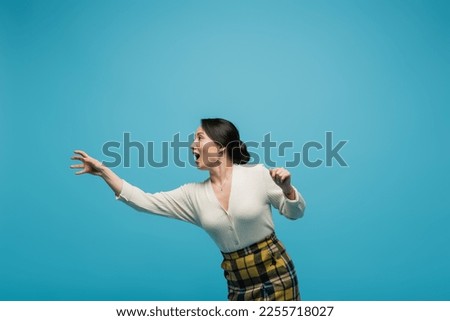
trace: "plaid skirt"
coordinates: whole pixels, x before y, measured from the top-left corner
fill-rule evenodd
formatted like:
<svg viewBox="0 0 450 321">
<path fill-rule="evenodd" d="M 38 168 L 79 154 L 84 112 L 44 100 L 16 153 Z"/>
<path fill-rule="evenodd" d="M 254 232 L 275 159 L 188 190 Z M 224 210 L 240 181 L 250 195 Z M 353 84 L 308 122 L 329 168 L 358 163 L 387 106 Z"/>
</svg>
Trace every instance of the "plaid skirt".
<svg viewBox="0 0 450 321">
<path fill-rule="evenodd" d="M 237 251 L 228 253 L 222 253 L 224 258 L 221 266 L 224 272 L 228 287 L 228 300 L 233 301 L 301 301 L 300 297 L 298 281 L 294 265 L 285 248 L 275 235 L 274 233 L 259 242 Z"/>
</svg>

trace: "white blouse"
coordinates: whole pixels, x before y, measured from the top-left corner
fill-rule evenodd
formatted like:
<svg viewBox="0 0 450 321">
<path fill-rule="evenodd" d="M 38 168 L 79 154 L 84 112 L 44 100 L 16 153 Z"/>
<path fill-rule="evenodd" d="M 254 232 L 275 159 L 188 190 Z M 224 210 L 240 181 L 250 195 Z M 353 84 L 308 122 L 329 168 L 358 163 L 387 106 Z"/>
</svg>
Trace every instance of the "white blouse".
<svg viewBox="0 0 450 321">
<path fill-rule="evenodd" d="M 173 190 L 154 193 L 147 193 L 123 180 L 122 192 L 116 198 L 138 210 L 181 220 L 194 224 L 204 229 L 216 243 L 222 252 L 227 253 L 246 247 L 263 239 L 274 231 L 274 225 L 272 217 L 271 205 L 278 209 L 281 214 L 290 219 L 297 219 L 303 216 L 306 205 L 305 200 L 294 186 L 296 197 L 293 201 L 286 197 L 279 186 L 275 184 L 268 169 L 263 164 L 251 165 L 241 165 L 233 164 L 231 187 L 228 210 L 224 210 L 216 196 L 209 178 L 202 182 L 187 183 Z"/>
</svg>

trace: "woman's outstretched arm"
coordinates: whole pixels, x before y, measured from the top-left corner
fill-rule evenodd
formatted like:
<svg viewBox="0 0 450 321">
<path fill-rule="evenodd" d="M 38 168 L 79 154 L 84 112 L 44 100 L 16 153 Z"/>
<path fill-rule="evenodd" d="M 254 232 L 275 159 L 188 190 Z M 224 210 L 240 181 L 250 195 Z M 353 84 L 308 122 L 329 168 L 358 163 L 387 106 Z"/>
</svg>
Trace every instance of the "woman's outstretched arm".
<svg viewBox="0 0 450 321">
<path fill-rule="evenodd" d="M 87 174 L 101 176 L 114 192 L 117 197 L 121 192 L 123 183 L 121 178 L 117 175 L 110 169 L 104 165 L 99 161 L 91 157 L 85 152 L 81 150 L 75 150 L 74 152 L 78 156 L 72 156 L 71 159 L 75 160 L 79 160 L 83 163 L 69 166 L 72 168 L 80 168 L 83 169 L 75 173 L 76 175 Z"/>
<path fill-rule="evenodd" d="M 137 187 L 130 184 L 126 181 L 122 179 L 111 170 L 105 166 L 99 161 L 89 156 L 86 152 L 79 150 L 75 150 L 74 153 L 79 155 L 70 157 L 74 160 L 79 160 L 83 163 L 69 166 L 72 168 L 78 168 L 83 169 L 74 174 L 80 175 L 85 173 L 102 177 L 115 193 L 117 199 L 124 202 L 137 210 L 161 215 L 189 222 L 198 225 L 199 223 L 194 209 L 190 200 L 190 196 L 192 188 L 192 184 L 186 184 L 170 191 L 154 193 L 147 193 Z"/>
</svg>

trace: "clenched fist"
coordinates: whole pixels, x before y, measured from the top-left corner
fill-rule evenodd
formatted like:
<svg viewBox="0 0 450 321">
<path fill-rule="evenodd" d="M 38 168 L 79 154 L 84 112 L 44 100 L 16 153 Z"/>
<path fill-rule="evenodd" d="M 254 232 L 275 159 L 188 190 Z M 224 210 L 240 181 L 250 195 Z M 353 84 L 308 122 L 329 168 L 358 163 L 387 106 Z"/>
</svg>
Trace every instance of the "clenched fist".
<svg viewBox="0 0 450 321">
<path fill-rule="evenodd" d="M 292 186 L 291 185 L 291 175 L 289 171 L 287 169 L 283 168 L 271 168 L 273 169 L 269 169 L 270 174 L 275 183 L 282 189 L 284 194 L 290 199 L 295 199 L 295 192 Z"/>
</svg>

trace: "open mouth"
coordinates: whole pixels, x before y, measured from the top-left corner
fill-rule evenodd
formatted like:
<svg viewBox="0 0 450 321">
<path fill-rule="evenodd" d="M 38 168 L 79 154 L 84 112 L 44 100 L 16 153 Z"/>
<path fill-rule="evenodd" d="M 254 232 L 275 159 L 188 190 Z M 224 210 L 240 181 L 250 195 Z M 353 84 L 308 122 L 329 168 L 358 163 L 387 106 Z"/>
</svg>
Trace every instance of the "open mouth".
<svg viewBox="0 0 450 321">
<path fill-rule="evenodd" d="M 195 151 L 193 151 L 194 156 L 197 161 L 200 157 L 200 153 L 199 153 Z"/>
</svg>

